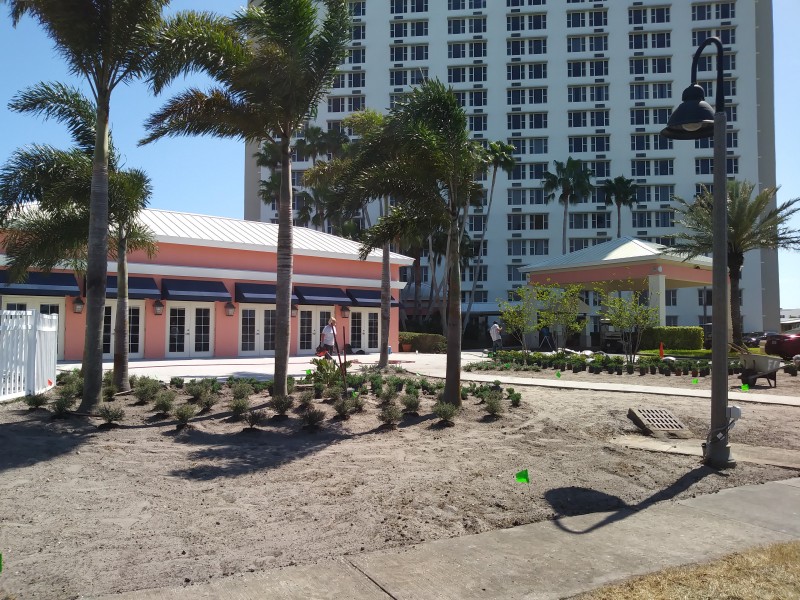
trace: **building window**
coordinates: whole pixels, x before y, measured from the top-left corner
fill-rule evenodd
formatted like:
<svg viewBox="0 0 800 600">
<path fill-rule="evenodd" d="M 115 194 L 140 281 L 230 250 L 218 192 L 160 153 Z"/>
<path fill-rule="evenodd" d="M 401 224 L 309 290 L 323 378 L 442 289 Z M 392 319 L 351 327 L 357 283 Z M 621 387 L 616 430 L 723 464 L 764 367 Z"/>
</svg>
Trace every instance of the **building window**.
<svg viewBox="0 0 800 600">
<path fill-rule="evenodd" d="M 671 307 L 677 306 L 677 289 L 666 289 L 665 292 L 665 305 Z"/>
<path fill-rule="evenodd" d="M 712 289 L 706 288 L 701 288 L 697 290 L 698 292 L 698 306 L 712 306 Z"/>
<path fill-rule="evenodd" d="M 350 15 L 354 17 L 358 17 L 365 16 L 366 10 L 366 0 L 354 1 L 351 0 L 348 6 Z"/>
<path fill-rule="evenodd" d="M 647 211 L 632 211 L 632 227 L 635 229 L 646 229 L 651 227 L 652 225 L 651 213 Z"/>
<path fill-rule="evenodd" d="M 674 227 L 674 219 L 675 213 L 671 210 L 666 210 L 662 211 L 655 211 L 655 226 L 661 228 L 670 228 Z"/>
<path fill-rule="evenodd" d="M 677 327 L 678 325 L 678 316 L 672 315 L 666 315 L 665 318 L 665 322 L 666 326 L 671 327 Z"/>
</svg>

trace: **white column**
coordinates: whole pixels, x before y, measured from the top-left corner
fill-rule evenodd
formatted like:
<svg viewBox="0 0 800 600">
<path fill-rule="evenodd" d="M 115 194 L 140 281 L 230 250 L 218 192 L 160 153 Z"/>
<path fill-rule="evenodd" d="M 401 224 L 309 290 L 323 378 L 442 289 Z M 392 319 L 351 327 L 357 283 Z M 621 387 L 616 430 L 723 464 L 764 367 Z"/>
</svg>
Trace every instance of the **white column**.
<svg viewBox="0 0 800 600">
<path fill-rule="evenodd" d="M 666 325 L 666 306 L 665 302 L 666 298 L 665 276 L 661 273 L 648 276 L 649 290 L 649 306 L 658 306 L 658 323 L 661 327 Z"/>
</svg>

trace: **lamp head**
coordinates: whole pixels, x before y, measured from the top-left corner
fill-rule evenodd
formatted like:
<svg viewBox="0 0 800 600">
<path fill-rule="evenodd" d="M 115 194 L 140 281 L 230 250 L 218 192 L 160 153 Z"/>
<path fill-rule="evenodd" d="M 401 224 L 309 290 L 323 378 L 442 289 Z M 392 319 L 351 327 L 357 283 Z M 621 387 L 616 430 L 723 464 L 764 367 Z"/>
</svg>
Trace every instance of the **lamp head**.
<svg viewBox="0 0 800 600">
<path fill-rule="evenodd" d="M 661 135 L 668 138 L 681 140 L 698 139 L 709 137 L 713 137 L 715 111 L 705 100 L 704 89 L 695 83 L 684 90 L 682 97 L 682 102 L 673 112 L 669 119 L 667 126 L 661 131 Z"/>
</svg>

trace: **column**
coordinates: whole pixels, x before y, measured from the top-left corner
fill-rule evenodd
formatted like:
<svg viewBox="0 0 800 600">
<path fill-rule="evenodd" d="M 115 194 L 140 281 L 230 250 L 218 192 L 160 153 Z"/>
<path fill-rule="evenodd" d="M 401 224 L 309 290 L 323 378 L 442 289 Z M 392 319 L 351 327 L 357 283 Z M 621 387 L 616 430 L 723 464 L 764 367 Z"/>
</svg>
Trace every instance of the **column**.
<svg viewBox="0 0 800 600">
<path fill-rule="evenodd" d="M 664 275 L 660 273 L 648 276 L 649 290 L 649 306 L 658 306 L 658 326 L 666 326 L 666 280 Z M 661 267 L 657 267 L 660 272 Z"/>
</svg>

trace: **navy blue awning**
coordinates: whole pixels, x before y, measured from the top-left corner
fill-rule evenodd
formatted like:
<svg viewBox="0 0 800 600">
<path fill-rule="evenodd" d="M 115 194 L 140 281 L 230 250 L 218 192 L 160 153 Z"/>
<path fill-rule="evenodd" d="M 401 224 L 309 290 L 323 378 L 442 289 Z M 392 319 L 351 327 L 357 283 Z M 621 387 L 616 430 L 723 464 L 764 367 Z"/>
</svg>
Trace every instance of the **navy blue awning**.
<svg viewBox="0 0 800 600">
<path fill-rule="evenodd" d="M 276 304 L 276 292 L 277 286 L 273 284 L 251 283 L 237 282 L 235 285 L 235 298 L 237 302 L 244 303 L 253 303 Z M 299 304 L 300 301 L 297 295 L 293 293 L 291 297 L 292 304 Z"/>
<path fill-rule="evenodd" d="M 0 295 L 57 296 L 80 296 L 80 290 L 74 273 L 47 273 L 30 272 L 24 282 L 8 283 L 8 272 L 4 270 L 0 272 Z"/>
<path fill-rule="evenodd" d="M 162 285 L 163 297 L 168 300 L 181 301 L 198 301 L 203 302 L 226 301 L 230 301 L 231 297 L 224 284 L 220 281 L 196 280 L 170 279 L 162 279 Z"/>
<path fill-rule="evenodd" d="M 154 279 L 149 277 L 128 277 L 128 295 L 129 299 L 157 299 L 161 298 L 161 293 Z M 118 297 L 117 276 L 111 275 L 107 276 L 106 296 L 113 299 Z"/>
<path fill-rule="evenodd" d="M 354 303 L 349 296 L 340 288 L 296 286 L 294 291 L 300 298 L 300 304 L 313 305 L 332 305 L 349 306 Z"/>
<path fill-rule="evenodd" d="M 381 291 L 372 289 L 368 290 L 362 289 L 347 289 L 346 292 L 356 305 L 362 307 L 380 307 L 381 303 Z M 392 297 L 390 304 L 393 308 L 399 306 L 399 302 Z"/>
</svg>

